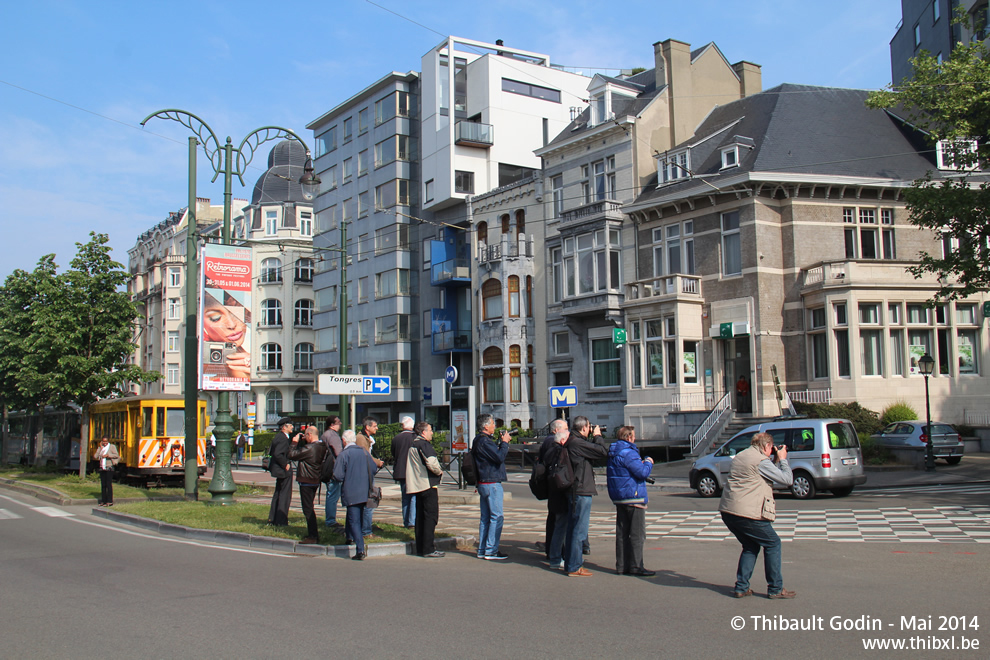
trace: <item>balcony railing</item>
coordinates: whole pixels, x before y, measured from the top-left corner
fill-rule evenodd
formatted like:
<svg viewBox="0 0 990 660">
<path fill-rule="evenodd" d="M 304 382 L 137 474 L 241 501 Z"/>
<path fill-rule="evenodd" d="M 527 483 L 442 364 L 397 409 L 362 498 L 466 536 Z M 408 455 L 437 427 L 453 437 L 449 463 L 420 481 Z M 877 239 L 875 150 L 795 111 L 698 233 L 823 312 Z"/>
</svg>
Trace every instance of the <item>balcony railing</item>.
<svg viewBox="0 0 990 660">
<path fill-rule="evenodd" d="M 492 146 L 494 141 L 493 130 L 493 126 L 488 124 L 464 121 L 460 121 L 455 124 L 455 144 L 460 145 L 482 147 L 487 148 Z"/>
<path fill-rule="evenodd" d="M 433 265 L 431 271 L 431 284 L 436 285 L 450 281 L 457 281 L 470 282 L 470 268 L 468 259 L 454 259 L 439 263 Z"/>
<path fill-rule="evenodd" d="M 527 238 L 524 234 L 518 234 L 516 240 L 510 240 L 508 236 L 503 235 L 503 240 L 499 242 L 489 245 L 483 242 L 479 244 L 478 253 L 478 262 L 483 263 L 496 262 L 500 261 L 504 258 L 518 258 L 522 256 L 529 257 L 533 256 L 533 241 L 532 237 Z"/>
<path fill-rule="evenodd" d="M 803 270 L 801 282 L 802 287 L 856 286 L 860 285 L 899 284 L 912 281 L 914 286 L 939 286 L 938 277 L 929 273 L 917 279 L 907 273 L 908 267 L 918 262 L 906 261 L 859 259 L 825 262 Z"/>
<path fill-rule="evenodd" d="M 562 215 L 562 224 L 566 224 L 594 219 L 600 217 L 603 219 L 622 220 L 623 216 L 621 209 L 623 203 L 613 200 L 607 199 L 603 199 L 566 211 Z"/>
<path fill-rule="evenodd" d="M 471 339 L 471 332 L 462 330 L 453 330 L 437 332 L 432 334 L 432 350 L 434 353 L 458 350 L 470 351 L 472 346 Z"/>
<path fill-rule="evenodd" d="M 677 274 L 648 279 L 626 284 L 626 302 L 647 299 L 653 301 L 657 298 L 670 298 L 685 297 L 702 299 L 702 288 L 701 277 L 696 275 Z"/>
</svg>

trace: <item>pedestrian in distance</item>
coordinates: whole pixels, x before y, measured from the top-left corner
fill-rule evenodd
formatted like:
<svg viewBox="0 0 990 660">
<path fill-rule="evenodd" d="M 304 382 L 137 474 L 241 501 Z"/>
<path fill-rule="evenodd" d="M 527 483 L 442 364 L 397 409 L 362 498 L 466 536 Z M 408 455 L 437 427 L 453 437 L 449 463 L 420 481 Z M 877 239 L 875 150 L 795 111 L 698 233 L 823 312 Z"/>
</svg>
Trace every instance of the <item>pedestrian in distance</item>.
<svg viewBox="0 0 990 660">
<path fill-rule="evenodd" d="M 433 432 L 432 426 L 428 422 L 420 421 L 414 427 L 415 439 L 408 453 L 406 471 L 407 491 L 416 496 L 415 546 L 417 555 L 428 558 L 442 558 L 446 554 L 436 549 L 434 536 L 439 514 L 438 505 L 438 488 L 442 475 L 442 469 L 432 444 Z"/>
<path fill-rule="evenodd" d="M 645 569 L 643 562 L 643 549 L 646 528 L 645 517 L 648 501 L 646 479 L 651 473 L 654 462 L 650 457 L 643 459 L 635 445 L 635 429 L 631 426 L 621 426 L 617 432 L 617 441 L 610 446 L 607 468 L 607 488 L 610 497 L 616 507 L 616 573 L 622 575 L 653 576 L 656 572 Z"/>
<path fill-rule="evenodd" d="M 113 492 L 112 479 L 114 470 L 119 460 L 119 453 L 117 447 L 109 442 L 108 436 L 103 436 L 94 454 L 94 458 L 98 463 L 98 469 L 100 477 L 101 487 L 101 495 L 97 505 L 101 506 L 113 506 Z"/>
<path fill-rule="evenodd" d="M 384 461 L 374 457 L 374 453 L 373 449 L 376 442 L 374 436 L 377 432 L 378 428 L 378 423 L 375 418 L 368 416 L 363 421 L 361 430 L 356 436 L 356 441 L 357 445 L 365 449 L 375 464 L 379 469 L 384 466 Z M 365 536 L 371 535 L 373 528 L 373 520 L 374 508 L 369 507 L 364 510 L 363 527 L 363 532 Z"/>
<path fill-rule="evenodd" d="M 793 481 L 792 471 L 787 460 L 787 450 L 785 446 L 774 447 L 772 435 L 758 432 L 752 438 L 750 447 L 736 454 L 731 463 L 730 473 L 719 504 L 719 510 L 724 523 L 742 545 L 742 551 L 738 563 L 734 597 L 742 598 L 753 594 L 750 581 L 761 547 L 764 553 L 764 565 L 770 599 L 790 599 L 796 596 L 795 592 L 784 589 L 781 568 L 781 542 L 772 525 L 775 518 L 775 501 L 771 484 L 789 487 Z M 776 463 L 770 458 L 775 456 Z"/>
<path fill-rule="evenodd" d="M 292 468 L 288 456 L 290 440 L 294 425 L 290 418 L 284 417 L 276 422 L 278 431 L 273 438 L 270 449 L 270 473 L 277 479 L 272 497 L 268 519 L 268 524 L 274 526 L 288 526 L 288 513 L 291 503 L 293 475 Z"/>
<path fill-rule="evenodd" d="M 346 533 L 349 545 L 353 540 L 356 551 L 352 559 L 362 560 L 366 557 L 364 537 L 362 532 L 364 512 L 374 485 L 374 476 L 378 469 L 370 454 L 363 448 L 356 444 L 356 436 L 353 430 L 344 430 L 342 437 L 344 449 L 336 461 L 334 469 L 334 480 L 341 482 L 341 499 L 346 508 Z"/>
<path fill-rule="evenodd" d="M 310 426 L 305 429 L 302 439 L 293 442 L 288 453 L 288 458 L 297 462 L 297 480 L 299 484 L 299 492 L 302 511 L 307 523 L 307 536 L 300 542 L 304 544 L 314 544 L 318 542 L 318 528 L 314 505 L 317 490 L 320 486 L 320 475 L 322 463 L 329 449 L 320 440 L 315 426 Z"/>
<path fill-rule="evenodd" d="M 494 417 L 490 414 L 482 414 L 478 419 L 477 424 L 479 432 L 472 442 L 471 450 L 474 456 L 477 473 L 477 489 L 480 500 L 480 518 L 477 557 L 488 560 L 506 560 L 508 556 L 500 552 L 499 547 L 504 521 L 503 505 L 504 497 L 502 482 L 507 479 L 505 461 L 509 448 L 510 435 L 504 429 L 497 441 L 494 436 L 496 426 Z"/>
<path fill-rule="evenodd" d="M 574 477 L 569 496 L 569 504 L 570 508 L 567 533 L 567 551 L 565 559 L 565 570 L 570 577 L 589 577 L 593 574 L 583 567 L 584 544 L 587 542 L 592 498 L 597 492 L 592 465 L 592 461 L 604 459 L 608 457 L 608 447 L 602 438 L 600 426 L 592 426 L 586 416 L 576 416 L 572 424 L 571 433 L 565 445 L 573 467 Z"/>
<path fill-rule="evenodd" d="M 415 497 L 407 492 L 406 483 L 406 466 L 409 450 L 416 436 L 414 432 L 414 420 L 408 416 L 402 416 L 399 421 L 403 430 L 392 438 L 392 452 L 394 457 L 393 478 L 400 486 L 403 524 L 405 528 L 413 528 L 415 524 Z"/>
<path fill-rule="evenodd" d="M 341 485 L 338 481 L 332 480 L 325 483 L 325 525 L 333 531 L 339 531 L 342 527 L 337 520 L 337 506 L 340 499 Z M 342 424 L 341 418 L 335 415 L 329 418 L 326 429 L 320 438 L 332 453 L 336 459 L 344 449 L 340 435 Z"/>
</svg>

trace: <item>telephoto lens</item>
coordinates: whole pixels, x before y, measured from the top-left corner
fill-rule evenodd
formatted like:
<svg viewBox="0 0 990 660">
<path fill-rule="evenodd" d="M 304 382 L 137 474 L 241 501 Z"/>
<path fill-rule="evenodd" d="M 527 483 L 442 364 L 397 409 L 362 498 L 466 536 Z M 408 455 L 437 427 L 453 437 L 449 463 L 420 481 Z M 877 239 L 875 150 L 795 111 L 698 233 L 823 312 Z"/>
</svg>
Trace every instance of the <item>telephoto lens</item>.
<svg viewBox="0 0 990 660">
<path fill-rule="evenodd" d="M 514 436 L 518 435 L 519 431 L 519 429 L 517 428 L 513 428 L 507 431 L 507 432 L 510 436 Z"/>
</svg>

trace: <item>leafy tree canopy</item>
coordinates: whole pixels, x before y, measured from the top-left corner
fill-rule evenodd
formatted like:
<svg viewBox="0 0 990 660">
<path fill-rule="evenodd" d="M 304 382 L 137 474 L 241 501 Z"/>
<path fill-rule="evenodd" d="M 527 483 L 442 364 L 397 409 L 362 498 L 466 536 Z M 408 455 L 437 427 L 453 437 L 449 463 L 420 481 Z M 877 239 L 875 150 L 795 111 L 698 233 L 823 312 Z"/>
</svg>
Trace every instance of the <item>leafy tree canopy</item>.
<svg viewBox="0 0 990 660">
<path fill-rule="evenodd" d="M 961 298 L 990 287 L 990 188 L 984 173 L 990 171 L 990 51 L 982 40 L 957 44 L 949 59 L 941 61 L 924 51 L 911 60 L 915 77 L 870 94 L 867 101 L 867 107 L 888 110 L 927 134 L 932 147 L 943 149 L 943 158 L 954 166 L 939 178 L 931 174 L 915 182 L 904 195 L 912 225 L 929 229 L 942 239 L 946 248 L 934 254 L 923 252 L 917 265 L 909 269 L 917 278 L 929 273 L 938 275 L 941 284 L 935 298 L 946 299 Z M 956 20 L 966 26 L 966 18 L 961 13 Z"/>
</svg>

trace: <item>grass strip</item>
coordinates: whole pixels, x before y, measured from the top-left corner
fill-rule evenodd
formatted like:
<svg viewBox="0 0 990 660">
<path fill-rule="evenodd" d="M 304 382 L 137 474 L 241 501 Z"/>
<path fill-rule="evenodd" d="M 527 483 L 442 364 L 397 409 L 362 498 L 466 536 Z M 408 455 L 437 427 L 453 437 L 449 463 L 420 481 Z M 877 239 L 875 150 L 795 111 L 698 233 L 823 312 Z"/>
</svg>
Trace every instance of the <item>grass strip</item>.
<svg viewBox="0 0 990 660">
<path fill-rule="evenodd" d="M 91 473 L 82 478 L 75 474 L 69 474 L 59 471 L 14 468 L 0 470 L 0 477 L 16 480 L 20 482 L 43 486 L 53 489 L 72 499 L 99 499 L 101 495 L 101 487 L 98 473 Z M 184 497 L 184 487 L 145 488 L 116 483 L 113 487 L 115 500 L 120 499 L 142 498 L 148 500 L 180 498 Z M 266 491 L 251 485 L 237 485 L 236 495 L 264 495 Z M 200 481 L 198 485 L 199 491 L 208 497 L 208 483 Z"/>
</svg>

